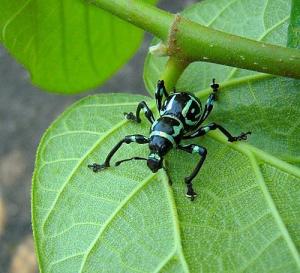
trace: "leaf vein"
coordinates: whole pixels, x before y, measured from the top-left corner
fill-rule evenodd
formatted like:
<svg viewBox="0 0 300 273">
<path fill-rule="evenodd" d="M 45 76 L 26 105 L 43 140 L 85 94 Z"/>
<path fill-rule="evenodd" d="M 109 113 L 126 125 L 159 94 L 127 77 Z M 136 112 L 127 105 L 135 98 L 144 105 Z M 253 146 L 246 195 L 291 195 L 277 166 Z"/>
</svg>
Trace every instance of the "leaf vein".
<svg viewBox="0 0 300 273">
<path fill-rule="evenodd" d="M 74 175 L 79 168 L 83 162 L 98 146 L 104 139 L 110 135 L 120 127 L 128 122 L 127 120 L 123 120 L 117 124 L 108 131 L 100 138 L 95 143 L 81 158 L 63 184 L 58 193 L 57 197 L 54 202 L 49 211 L 49 213 L 46 217 L 42 226 L 42 230 L 44 230 L 44 228 L 49 218 L 51 213 L 57 204 L 58 201 L 61 195 L 64 191 L 68 183 Z"/>
<path fill-rule="evenodd" d="M 242 233 L 255 226 L 255 224 L 259 223 L 261 221 L 266 217 L 272 214 L 271 213 L 270 211 L 267 212 L 261 215 L 257 218 L 251 223 L 244 226 L 240 228 L 232 229 L 222 229 L 208 225 L 203 225 L 195 223 L 191 223 L 185 222 L 186 223 L 181 222 L 180 224 L 183 226 L 187 226 L 190 227 L 195 226 L 193 227 L 208 229 L 217 233 L 218 233 L 237 234 Z"/>
<path fill-rule="evenodd" d="M 246 269 L 249 268 L 250 265 L 254 265 L 253 264 L 267 249 L 271 247 L 271 245 L 275 243 L 275 242 L 281 238 L 281 236 L 279 236 L 269 242 L 263 249 L 259 251 L 259 252 L 254 258 L 250 260 L 246 266 L 241 270 L 241 272 L 245 272 Z"/>
<path fill-rule="evenodd" d="M 55 238 L 63 235 L 74 228 L 78 226 L 83 226 L 87 225 L 100 227 L 102 225 L 97 223 L 81 222 L 83 223 L 75 223 L 60 232 L 50 236 L 45 236 L 45 239 L 53 239 Z"/>
<path fill-rule="evenodd" d="M 173 258 L 176 253 L 176 249 L 177 250 L 175 247 L 174 249 L 160 264 L 154 269 L 153 273 L 159 273 L 169 261 Z"/>
<path fill-rule="evenodd" d="M 3 41 L 5 41 L 6 31 L 7 27 L 19 16 L 17 15 L 20 15 L 30 3 L 33 0 L 28 0 L 8 19 L 6 23 L 3 27 L 2 32 L 2 37 Z"/>
<path fill-rule="evenodd" d="M 210 22 L 209 21 L 207 25 L 206 25 L 207 27 L 212 26 L 213 23 L 225 12 L 228 8 L 240 0 L 234 0 L 230 2 L 224 6 Z"/>
<path fill-rule="evenodd" d="M 88 249 L 85 254 L 83 258 L 79 272 L 79 273 L 83 272 L 84 267 L 88 259 L 88 258 L 96 244 L 101 237 L 104 232 L 108 227 L 109 225 L 118 214 L 133 197 L 156 176 L 156 173 L 150 175 L 137 186 L 120 204 L 107 220 L 102 227 L 96 237 L 94 241 L 93 241 Z"/>
<path fill-rule="evenodd" d="M 98 69 L 95 61 L 94 54 L 94 48 L 92 44 L 91 37 L 92 37 L 90 23 L 90 9 L 89 5 L 84 5 L 85 8 L 84 19 L 86 31 L 87 38 L 86 36 L 87 51 L 91 66 L 93 73 L 94 71 L 95 76 L 98 76 Z"/>
<path fill-rule="evenodd" d="M 274 218 L 277 224 L 282 235 L 286 242 L 288 247 L 298 266 L 300 269 L 300 256 L 298 251 L 281 217 L 273 199 L 268 189 L 263 176 L 261 172 L 261 170 L 255 158 L 252 153 L 248 152 L 248 156 L 253 168 L 254 172 L 256 175 L 259 186 L 260 185 L 262 192 L 263 193 L 267 203 L 270 208 Z"/>
<path fill-rule="evenodd" d="M 75 254 L 68 256 L 65 257 L 56 261 L 52 262 L 49 267 L 49 272 L 53 272 L 51 270 L 54 265 L 58 264 L 67 260 L 70 259 L 80 256 L 82 256 L 85 254 L 83 253 L 79 253 Z"/>
<path fill-rule="evenodd" d="M 291 17 L 289 15 L 285 17 L 280 21 L 275 24 L 264 32 L 258 39 L 258 41 L 260 41 L 266 37 L 269 33 L 284 23 Z"/>
<path fill-rule="evenodd" d="M 183 268 L 186 273 L 189 273 L 190 271 L 189 267 L 184 254 L 183 251 L 181 240 L 180 230 L 179 219 L 178 213 L 173 194 L 172 190 L 168 183 L 168 178 L 166 173 L 164 170 L 164 177 L 165 177 L 163 185 L 165 186 L 168 198 L 169 203 L 173 213 L 172 212 L 172 217 L 174 225 L 174 237 L 176 245 L 175 246 L 178 252 L 180 260 L 181 260 Z"/>
</svg>

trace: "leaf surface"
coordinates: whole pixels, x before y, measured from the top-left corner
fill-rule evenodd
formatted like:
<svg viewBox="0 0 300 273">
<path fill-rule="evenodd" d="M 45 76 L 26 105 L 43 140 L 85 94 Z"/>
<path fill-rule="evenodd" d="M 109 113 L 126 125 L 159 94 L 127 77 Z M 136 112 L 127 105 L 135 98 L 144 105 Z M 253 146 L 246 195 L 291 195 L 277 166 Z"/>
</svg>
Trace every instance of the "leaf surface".
<svg viewBox="0 0 300 273">
<path fill-rule="evenodd" d="M 135 124 L 123 119 L 123 112 L 135 111 L 138 102 L 144 100 L 155 110 L 154 101 L 146 97 L 116 94 L 87 97 L 69 108 L 48 129 L 39 146 L 33 180 L 32 202 L 34 234 L 41 272 L 252 272 L 300 272 L 300 203 L 299 137 L 300 81 L 241 71 L 244 75 L 222 82 L 218 100 L 211 115 L 211 121 L 220 123 L 236 136 L 242 131 L 252 130 L 252 134 L 248 142 L 230 143 L 218 132 L 210 132 L 207 136 L 186 142 L 199 144 L 207 148 L 208 155 L 203 167 L 194 182 L 198 198 L 192 203 L 185 196 L 184 177 L 190 174 L 198 160 L 198 156 L 174 150 L 167 156 L 166 161 L 173 185 L 169 187 L 167 177 L 163 170 L 153 175 L 143 161 L 132 161 L 96 174 L 87 168 L 87 164 L 95 162 L 102 163 L 113 146 L 127 134 L 149 134 L 149 123 L 144 117 L 141 124 Z M 220 1 L 212 1 L 213 5 L 208 2 L 194 6 L 195 14 L 202 13 L 201 18 L 228 6 L 224 11 L 212 14 L 220 17 L 236 5 L 249 14 L 256 9 L 242 8 L 247 1 L 235 1 L 222 6 L 217 5 Z M 179 87 L 194 91 L 204 104 L 210 91 L 207 87 L 213 75 L 213 70 L 206 71 L 203 65 L 203 84 L 196 88 L 195 78 L 184 75 L 186 82 L 181 79 Z M 129 144 L 121 148 L 112 162 L 137 155 L 146 157 L 149 152 L 146 145 Z M 151 73 L 156 69 L 161 72 L 161 64 L 147 60 L 153 71 L 148 70 L 151 85 L 160 77 L 155 78 Z M 272 6 L 275 0 L 266 2 Z M 222 75 L 220 67 L 218 75 Z"/>
<path fill-rule="evenodd" d="M 89 5 L 84 1 L 78 0 L 67 0 L 61 1 L 57 0 L 47 1 L 20 0 L 16 1 L 6 0 L 0 0 L 0 40 L 8 51 L 22 64 L 29 70 L 33 83 L 46 90 L 63 93 L 74 93 L 95 87 L 105 81 L 133 56 L 141 43 L 143 32 L 139 29 L 96 7 Z M 146 0 L 151 3 L 155 3 L 155 0 Z"/>
<path fill-rule="evenodd" d="M 41 272 L 112 272 L 155 271 L 163 259 L 167 259 L 170 253 L 176 252 L 179 245 L 177 220 L 175 216 L 175 209 L 171 195 L 163 173 L 152 174 L 143 164 L 129 163 L 116 168 L 112 168 L 96 176 L 86 165 L 103 160 L 114 144 L 116 140 L 121 139 L 130 132 L 135 131 L 146 133 L 147 125 L 137 126 L 123 119 L 122 112 L 134 110 L 139 100 L 148 98 L 140 96 L 114 95 L 110 95 L 89 97 L 77 103 L 64 113 L 48 130 L 41 143 L 37 157 L 36 168 L 33 180 L 33 225 Z M 122 148 L 117 156 L 122 158 L 139 153 L 146 153 L 147 147 L 131 146 Z"/>
<path fill-rule="evenodd" d="M 65 112 L 48 130 L 41 142 L 38 153 L 33 181 L 33 225 L 41 272 L 197 272 L 201 269 L 205 272 L 216 272 L 220 271 L 239 272 L 243 270 L 251 272 L 269 272 L 278 268 L 282 269 L 286 272 L 296 272 L 299 267 L 299 216 L 300 173 L 299 169 L 245 143 L 228 144 L 221 134 L 214 133 L 202 139 L 200 143 L 208 149 L 209 154 L 204 166 L 194 183 L 199 196 L 193 204 L 185 196 L 185 187 L 183 179 L 194 167 L 197 157 L 174 150 L 167 159 L 167 163 L 173 183 L 171 188 L 163 171 L 153 175 L 143 162 L 131 162 L 96 174 L 87 168 L 88 163 L 103 162 L 105 157 L 114 145 L 127 134 L 140 133 L 147 135 L 149 126 L 144 118 L 142 124 L 134 124 L 123 119 L 122 113 L 134 110 L 139 101 L 148 99 L 144 97 L 113 94 L 89 97 L 80 101 Z M 144 156 L 148 154 L 147 145 L 130 144 L 122 147 L 113 161 L 134 156 Z"/>
</svg>

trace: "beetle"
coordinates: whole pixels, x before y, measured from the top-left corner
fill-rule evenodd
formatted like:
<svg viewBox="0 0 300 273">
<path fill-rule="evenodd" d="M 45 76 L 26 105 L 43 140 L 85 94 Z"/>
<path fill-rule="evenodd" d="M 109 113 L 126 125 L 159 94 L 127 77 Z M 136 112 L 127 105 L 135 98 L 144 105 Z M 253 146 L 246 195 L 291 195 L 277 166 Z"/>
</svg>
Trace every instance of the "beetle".
<svg viewBox="0 0 300 273">
<path fill-rule="evenodd" d="M 142 109 L 151 125 L 149 137 L 138 134 L 126 136 L 116 144 L 107 156 L 103 164 L 94 163 L 87 166 L 95 172 L 98 172 L 110 167 L 110 162 L 112 157 L 123 144 L 135 143 L 142 144 L 148 144 L 150 152 L 148 158 L 139 157 L 135 157 L 118 161 L 114 164 L 117 166 L 126 161 L 133 160 L 146 160 L 148 168 L 154 173 L 163 167 L 163 158 L 173 147 L 191 154 L 197 154 L 201 156 L 195 168 L 189 176 L 185 177 L 185 181 L 187 188 L 186 196 L 193 200 L 197 194 L 193 188 L 193 180 L 196 176 L 201 168 L 206 158 L 207 152 L 206 148 L 202 146 L 194 144 L 181 144 L 181 140 L 192 139 L 204 135 L 212 130 L 218 129 L 227 137 L 229 142 L 245 140 L 251 132 L 241 133 L 237 136 L 234 136 L 222 126 L 216 123 L 212 123 L 202 126 L 202 123 L 206 120 L 213 108 L 213 105 L 217 98 L 217 94 L 219 87 L 214 78 L 211 85 L 212 92 L 209 96 L 203 110 L 200 100 L 192 94 L 187 92 L 174 92 L 169 95 L 162 80 L 158 81 L 155 93 L 156 105 L 159 112 L 159 118 L 155 119 L 152 112 L 144 100 L 139 103 L 136 110 L 136 116 L 132 112 L 124 114 L 126 119 L 139 123 L 141 122 L 140 115 Z"/>
</svg>

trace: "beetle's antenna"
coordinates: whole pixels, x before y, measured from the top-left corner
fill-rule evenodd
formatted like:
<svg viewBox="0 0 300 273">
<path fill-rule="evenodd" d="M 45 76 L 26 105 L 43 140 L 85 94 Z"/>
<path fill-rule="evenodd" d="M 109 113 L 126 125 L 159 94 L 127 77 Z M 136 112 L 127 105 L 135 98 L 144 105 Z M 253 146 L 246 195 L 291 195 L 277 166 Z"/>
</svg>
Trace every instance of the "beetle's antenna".
<svg viewBox="0 0 300 273">
<path fill-rule="evenodd" d="M 116 162 L 115 165 L 116 166 L 118 166 L 122 163 L 127 161 L 136 160 L 146 160 L 147 162 L 147 159 L 146 158 L 138 157 L 132 157 L 132 158 L 121 160 Z"/>
</svg>

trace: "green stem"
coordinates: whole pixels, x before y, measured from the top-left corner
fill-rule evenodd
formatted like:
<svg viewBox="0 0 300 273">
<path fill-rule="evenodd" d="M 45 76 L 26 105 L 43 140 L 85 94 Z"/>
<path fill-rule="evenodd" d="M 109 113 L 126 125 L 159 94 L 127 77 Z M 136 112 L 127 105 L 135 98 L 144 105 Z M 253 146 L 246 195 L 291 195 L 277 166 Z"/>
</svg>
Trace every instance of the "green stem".
<svg viewBox="0 0 300 273">
<path fill-rule="evenodd" d="M 174 15 L 163 10 L 159 9 L 154 6 L 147 3 L 141 0 L 85 0 L 89 3 L 91 3 L 102 9 L 103 9 L 113 14 L 126 21 L 143 29 L 164 40 L 168 39 L 168 30 L 173 21 Z"/>
<path fill-rule="evenodd" d="M 188 64 L 188 62 L 181 61 L 172 56 L 168 59 L 168 61 L 160 78 L 161 80 L 162 78 L 165 82 L 166 89 L 169 91 L 174 89 L 178 80 Z"/>
<path fill-rule="evenodd" d="M 202 61 L 216 63 L 272 74 L 296 78 L 300 78 L 300 51 L 295 49 L 278 46 L 252 40 L 222 32 L 209 28 L 159 9 L 141 0 L 86 0 L 105 10 L 106 10 L 127 21 L 157 36 L 165 42 L 170 48 L 169 53 L 179 59 L 184 59 L 189 62 L 194 61 Z"/>
</svg>

